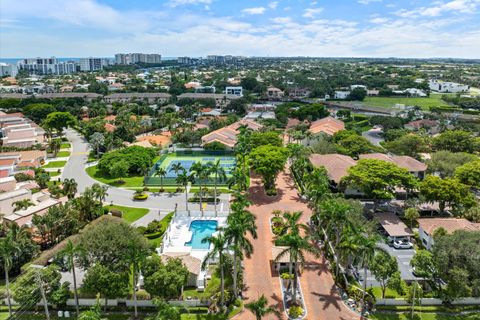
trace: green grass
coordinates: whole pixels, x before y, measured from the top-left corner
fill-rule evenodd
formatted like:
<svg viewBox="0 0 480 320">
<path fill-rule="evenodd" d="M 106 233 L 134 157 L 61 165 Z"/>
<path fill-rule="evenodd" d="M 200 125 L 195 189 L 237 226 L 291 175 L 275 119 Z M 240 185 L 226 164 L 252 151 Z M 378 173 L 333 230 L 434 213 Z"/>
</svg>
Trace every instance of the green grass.
<svg viewBox="0 0 480 320">
<path fill-rule="evenodd" d="M 107 205 L 106 208 L 110 210 L 111 209 L 116 209 L 122 212 L 122 218 L 129 223 L 131 223 L 139 219 L 149 212 L 149 209 L 128 207 L 116 205 Z"/>
<path fill-rule="evenodd" d="M 61 144 L 61 149 L 66 149 L 71 147 L 71 144 L 67 142 Z"/>
<path fill-rule="evenodd" d="M 143 182 L 144 176 L 134 176 L 118 178 L 112 178 L 106 175 L 97 168 L 97 166 L 93 166 L 86 169 L 87 174 L 94 179 L 106 184 L 117 187 L 143 187 Z M 119 178 L 120 179 L 126 182 L 124 183 L 118 183 Z"/>
<path fill-rule="evenodd" d="M 379 107 L 390 108 L 394 108 L 395 104 L 414 105 L 419 107 L 425 110 L 429 110 L 430 107 L 443 106 L 449 106 L 449 104 L 442 100 L 440 94 L 431 94 L 430 97 L 420 98 L 393 97 L 367 97 L 363 100 L 363 104 L 367 106 Z"/>
<path fill-rule="evenodd" d="M 53 177 L 58 176 L 62 173 L 54 171 L 52 172 L 46 172 L 50 175 L 48 176 Z"/>
<path fill-rule="evenodd" d="M 387 288 L 385 292 L 385 298 L 394 298 L 392 299 L 398 298 L 402 298 L 402 296 L 398 294 L 395 290 L 390 290 L 392 289 Z M 374 295 L 377 299 L 381 299 L 382 297 L 382 292 L 381 287 L 372 287 L 373 293 Z"/>
<path fill-rule="evenodd" d="M 58 151 L 57 157 L 68 157 L 70 156 L 70 152 L 68 151 L 60 151 L 59 153 Z"/>
<path fill-rule="evenodd" d="M 59 168 L 64 167 L 67 161 L 52 161 L 45 165 L 41 168 Z"/>
<path fill-rule="evenodd" d="M 473 317 L 466 315 L 448 314 L 426 313 L 422 313 L 416 312 L 416 316 L 412 319 L 419 320 L 464 320 L 473 319 Z M 409 320 L 411 319 L 409 311 L 404 313 L 376 313 L 371 315 L 368 319 L 385 320 Z"/>
</svg>

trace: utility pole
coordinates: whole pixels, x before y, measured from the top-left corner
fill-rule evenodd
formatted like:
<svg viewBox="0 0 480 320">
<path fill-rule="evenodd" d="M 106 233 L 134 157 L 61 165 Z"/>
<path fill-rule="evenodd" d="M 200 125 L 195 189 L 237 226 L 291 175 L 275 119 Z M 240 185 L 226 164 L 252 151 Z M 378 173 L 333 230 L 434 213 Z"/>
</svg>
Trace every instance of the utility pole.
<svg viewBox="0 0 480 320">
<path fill-rule="evenodd" d="M 48 306 L 44 288 L 42 279 L 41 278 L 40 274 L 40 270 L 36 271 L 35 270 L 36 279 L 39 286 L 45 311 L 46 319 L 49 320 L 50 320 L 50 316 Z M 40 267 L 31 266 L 38 269 Z"/>
</svg>

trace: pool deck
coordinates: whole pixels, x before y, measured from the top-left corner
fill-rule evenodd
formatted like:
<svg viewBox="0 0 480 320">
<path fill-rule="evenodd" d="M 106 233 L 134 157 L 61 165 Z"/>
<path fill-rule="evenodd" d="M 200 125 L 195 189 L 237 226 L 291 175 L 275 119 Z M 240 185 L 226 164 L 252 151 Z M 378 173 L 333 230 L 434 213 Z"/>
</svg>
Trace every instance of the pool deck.
<svg viewBox="0 0 480 320">
<path fill-rule="evenodd" d="M 226 226 L 226 217 L 195 217 L 177 216 L 172 221 L 166 233 L 166 238 L 163 244 L 163 253 L 189 253 L 190 255 L 203 261 L 209 250 L 207 249 L 192 249 L 192 247 L 184 244 L 191 240 L 192 236 L 192 231 L 189 230 L 191 222 L 196 220 L 213 221 L 218 221 L 218 227 Z"/>
</svg>

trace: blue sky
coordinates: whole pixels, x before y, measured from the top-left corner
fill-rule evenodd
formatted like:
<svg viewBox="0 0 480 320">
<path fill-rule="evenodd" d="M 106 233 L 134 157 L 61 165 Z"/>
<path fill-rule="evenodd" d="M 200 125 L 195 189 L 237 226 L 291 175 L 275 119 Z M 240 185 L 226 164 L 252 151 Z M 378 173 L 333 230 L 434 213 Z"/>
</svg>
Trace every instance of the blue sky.
<svg viewBox="0 0 480 320">
<path fill-rule="evenodd" d="M 168 56 L 204 56 L 210 54 L 225 54 L 257 56 L 419 57 L 453 57 L 480 58 L 480 0 L 441 0 L 435 1 L 413 0 L 396 1 L 390 0 L 280 0 L 274 1 L 252 0 L 49 0 L 0 0 L 0 58 L 53 56 L 62 57 L 99 56 L 112 56 L 118 52 L 153 52 Z"/>
</svg>

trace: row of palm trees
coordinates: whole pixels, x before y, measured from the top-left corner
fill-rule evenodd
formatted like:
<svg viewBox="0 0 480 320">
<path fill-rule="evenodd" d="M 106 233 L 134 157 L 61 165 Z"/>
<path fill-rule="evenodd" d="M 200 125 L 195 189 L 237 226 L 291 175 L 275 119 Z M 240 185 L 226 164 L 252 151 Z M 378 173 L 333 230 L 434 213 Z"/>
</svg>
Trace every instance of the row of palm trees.
<svg viewBox="0 0 480 320">
<path fill-rule="evenodd" d="M 256 218 L 247 208 L 251 204 L 243 193 L 235 193 L 235 199 L 231 205 L 231 212 L 227 219 L 227 225 L 219 229 L 218 233 L 202 240 L 205 243 L 209 242 L 211 246 L 211 250 L 204 259 L 202 266 L 203 269 L 207 268 L 210 262 L 215 259 L 218 261 L 218 266 L 220 273 L 220 307 L 222 310 L 225 306 L 225 272 L 227 255 L 233 256 L 233 282 L 232 289 L 234 299 L 238 298 L 239 287 L 238 282 L 239 263 L 245 256 L 249 257 L 253 252 L 254 248 L 248 237 L 257 238 L 257 227 L 255 222 Z"/>
<path fill-rule="evenodd" d="M 205 163 L 199 162 L 194 162 L 189 171 L 184 168 L 180 162 L 176 162 L 171 166 L 170 171 L 176 173 L 176 183 L 180 186 L 184 186 L 186 205 L 186 209 L 188 212 L 188 195 L 187 188 L 189 184 L 194 184 L 197 180 L 200 188 L 199 194 L 200 200 L 199 207 L 200 205 L 200 210 L 203 214 L 203 197 L 204 183 L 214 174 L 214 200 L 215 216 L 217 216 L 217 204 L 218 182 L 226 180 L 226 174 L 224 168 L 223 168 L 219 159 L 214 162 Z M 160 166 L 156 170 L 156 175 L 160 178 L 161 188 L 163 191 L 163 179 L 167 174 L 166 169 Z"/>
</svg>

